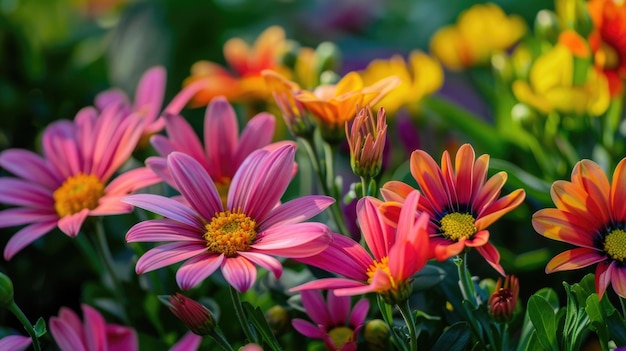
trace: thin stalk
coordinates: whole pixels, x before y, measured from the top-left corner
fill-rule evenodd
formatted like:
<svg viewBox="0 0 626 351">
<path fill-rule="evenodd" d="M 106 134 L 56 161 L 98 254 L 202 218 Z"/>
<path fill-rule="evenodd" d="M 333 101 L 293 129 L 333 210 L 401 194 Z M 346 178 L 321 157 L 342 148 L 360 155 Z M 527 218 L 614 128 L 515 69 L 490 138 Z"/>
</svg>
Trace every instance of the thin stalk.
<svg viewBox="0 0 626 351">
<path fill-rule="evenodd" d="M 414 319 L 410 307 L 408 298 L 404 303 L 396 304 L 405 321 L 409 330 L 410 340 L 410 351 L 417 351 L 417 333 Z"/>
<path fill-rule="evenodd" d="M 96 250 L 104 265 L 106 270 L 110 277 L 113 285 L 113 293 L 120 306 L 121 317 L 128 325 L 130 321 L 126 311 L 126 298 L 120 281 L 116 273 L 112 256 L 107 242 L 103 224 L 101 220 L 97 220 L 95 225 L 96 237 Z"/>
<path fill-rule="evenodd" d="M 12 301 L 8 308 L 18 319 L 24 327 L 32 340 L 33 347 L 35 351 L 40 351 L 41 349 L 38 338 L 33 326 L 23 312 L 15 302 L 16 301 Z"/>
<path fill-rule="evenodd" d="M 390 330 L 390 334 L 392 339 L 392 342 L 403 350 L 406 350 L 406 345 L 397 334 L 395 330 L 393 321 L 392 314 L 391 306 L 384 302 L 384 301 L 380 294 L 377 294 L 377 301 L 379 309 L 384 320 L 388 326 Z"/>
<path fill-rule="evenodd" d="M 233 347 L 230 344 L 219 329 L 219 326 L 208 335 L 224 350 L 227 351 L 234 351 Z"/>
<path fill-rule="evenodd" d="M 471 275 L 467 267 L 467 251 L 464 251 L 462 256 L 458 255 L 455 261 L 457 266 L 458 270 L 461 293 L 462 293 L 464 299 L 471 303 L 472 307 L 476 308 L 477 304 L 475 290 Z"/>
<path fill-rule="evenodd" d="M 97 254 L 85 235 L 77 235 L 73 242 L 78 246 L 80 250 L 86 258 L 89 265 L 94 272 L 98 274 L 102 271 L 102 266 L 101 262 L 97 259 Z"/>
<path fill-rule="evenodd" d="M 257 343 L 258 341 L 255 336 L 255 334 L 251 328 L 250 324 L 244 311 L 239 294 L 237 290 L 231 286 L 230 291 L 231 298 L 235 311 L 237 317 L 240 322 L 243 331 L 245 335 L 249 342 L 253 342 Z"/>
<path fill-rule="evenodd" d="M 622 310 L 622 315 L 626 320 L 626 299 L 620 296 L 619 295 L 619 299 Z"/>
<path fill-rule="evenodd" d="M 324 150 L 326 165 L 326 179 L 327 185 L 330 190 L 330 194 L 336 201 L 331 207 L 331 213 L 334 213 L 334 218 L 340 232 L 345 235 L 349 235 L 349 232 L 344 222 L 340 204 L 342 200 L 341 197 L 341 189 L 337 189 L 334 181 L 335 177 L 334 168 L 334 151 L 329 143 L 323 142 L 323 146 Z"/>
</svg>

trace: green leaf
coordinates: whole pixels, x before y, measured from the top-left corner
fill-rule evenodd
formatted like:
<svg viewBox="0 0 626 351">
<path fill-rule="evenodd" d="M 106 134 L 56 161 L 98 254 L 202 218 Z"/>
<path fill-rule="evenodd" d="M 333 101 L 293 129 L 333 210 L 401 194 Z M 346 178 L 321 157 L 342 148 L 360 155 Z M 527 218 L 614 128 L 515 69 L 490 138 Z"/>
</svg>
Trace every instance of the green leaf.
<svg viewBox="0 0 626 351">
<path fill-rule="evenodd" d="M 282 350 L 282 348 L 280 344 L 277 340 L 268 323 L 262 310 L 258 306 L 256 308 L 249 303 L 245 301 L 243 303 L 243 307 L 250 321 L 260 333 L 264 341 L 269 345 L 271 349 L 275 351 Z"/>
<path fill-rule="evenodd" d="M 453 324 L 443 332 L 431 350 L 462 350 L 466 348 L 470 341 L 471 336 L 470 333 L 470 329 L 468 323 L 464 321 L 462 321 Z"/>
<path fill-rule="evenodd" d="M 33 326 L 35 333 L 37 337 L 38 338 L 42 337 L 47 331 L 46 326 L 45 319 L 44 321 L 43 317 L 40 317 L 37 321 L 35 325 Z"/>
<path fill-rule="evenodd" d="M 526 351 L 540 351 L 547 350 L 539 341 L 535 330 L 534 329 L 532 333 L 530 336 L 529 341 L 527 345 L 523 350 Z M 518 350 L 520 350 L 519 347 Z"/>
<path fill-rule="evenodd" d="M 413 291 L 424 291 L 429 289 L 438 284 L 446 278 L 446 272 L 442 268 L 432 265 L 426 264 L 421 270 L 414 275 L 414 279 L 412 283 Z"/>
<path fill-rule="evenodd" d="M 587 298 L 585 310 L 590 319 L 589 328 L 596 333 L 599 339 L 600 345 L 603 351 L 608 351 L 608 346 L 609 338 L 607 325 L 606 325 L 603 311 L 600 306 L 600 302 L 598 298 L 598 295 L 594 293 Z"/>
<path fill-rule="evenodd" d="M 556 315 L 551 304 L 542 296 L 532 295 L 528 301 L 528 314 L 531 321 L 535 328 L 536 336 L 538 340 L 545 349 L 557 351 L 559 350 L 557 338 L 557 326 Z"/>
</svg>

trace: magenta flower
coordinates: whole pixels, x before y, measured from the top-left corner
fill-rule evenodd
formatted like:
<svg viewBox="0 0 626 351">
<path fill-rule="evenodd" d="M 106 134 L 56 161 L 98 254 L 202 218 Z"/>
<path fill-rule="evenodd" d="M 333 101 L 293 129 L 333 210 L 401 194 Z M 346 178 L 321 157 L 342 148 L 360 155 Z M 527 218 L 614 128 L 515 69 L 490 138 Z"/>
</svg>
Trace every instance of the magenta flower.
<svg viewBox="0 0 626 351">
<path fill-rule="evenodd" d="M 134 351 L 139 350 L 136 332 L 132 328 L 115 324 L 107 324 L 102 315 L 96 309 L 84 304 L 81 306 L 83 314 L 83 323 L 76 313 L 65 307 L 61 308 L 58 316 L 50 318 L 49 325 L 52 336 L 61 350 L 62 351 L 95 351 L 99 350 L 120 351 Z"/>
<path fill-rule="evenodd" d="M 328 350 L 337 351 L 352 351 L 357 349 L 356 341 L 359 332 L 363 325 L 369 309 L 369 301 L 366 299 L 360 299 L 351 311 L 351 298 L 348 296 L 337 296 L 332 290 L 328 291 L 327 301 L 325 302 L 321 292 L 316 290 L 306 290 L 301 292 L 302 303 L 307 313 L 314 322 L 314 324 L 302 319 L 296 319 L 292 320 L 292 325 L 299 333 L 310 338 L 323 340 Z"/>
<path fill-rule="evenodd" d="M 125 114 L 129 115 L 132 113 L 140 114 L 145 120 L 142 133 L 144 138 L 160 131 L 165 127 L 165 121 L 161 116 L 161 110 L 163 103 L 166 87 L 166 71 L 164 67 L 160 66 L 155 66 L 146 71 L 140 79 L 135 91 L 134 102 L 131 103 L 127 95 L 121 89 L 113 88 L 102 92 L 96 96 L 95 105 L 100 111 L 113 104 L 122 104 Z M 178 114 L 185 106 L 189 101 L 206 83 L 205 81 L 199 81 L 184 88 L 173 98 L 163 111 L 163 114 Z"/>
<path fill-rule="evenodd" d="M 4 257 L 8 260 L 26 246 L 57 227 L 72 238 L 78 235 L 81 225 L 88 216 L 101 216 L 132 212 L 132 207 L 119 200 L 138 189 L 157 183 L 161 180 L 148 168 L 139 168 L 124 172 L 113 179 L 114 174 L 129 158 L 141 134 L 143 122 L 137 115 L 126 116 L 120 113 L 119 105 L 110 105 L 99 116 L 94 108 L 83 108 L 77 115 L 73 123 L 65 120 L 54 122 L 44 130 L 42 142 L 43 157 L 33 152 L 19 149 L 10 149 L 0 153 L 0 166 L 17 176 L 0 178 L 0 202 L 18 207 L 0 211 L 0 227 L 26 225 L 11 238 L 4 250 Z"/>
<path fill-rule="evenodd" d="M 30 337 L 19 335 L 10 335 L 3 337 L 0 341 L 0 350 L 22 351 L 27 349 L 31 344 L 32 341 Z"/>
<path fill-rule="evenodd" d="M 292 141 L 284 141 L 271 144 L 275 128 L 275 116 L 264 112 L 256 115 L 247 123 L 240 136 L 237 119 L 234 109 L 224 97 L 217 97 L 212 99 L 206 110 L 204 124 L 204 147 L 193 129 L 185 119 L 176 115 L 167 115 L 166 120 L 166 130 L 168 137 L 156 135 L 151 138 L 151 142 L 161 157 L 150 157 L 145 163 L 158 174 L 169 184 L 176 187 L 171 176 L 167 170 L 167 163 L 165 157 L 175 150 L 188 154 L 201 164 L 211 177 L 221 196 L 225 198 L 231 181 L 235 173 L 249 154 L 257 149 L 266 147 L 275 148 L 286 144 L 295 145 Z"/>
<path fill-rule="evenodd" d="M 286 145 L 274 150 L 257 150 L 249 155 L 235 174 L 228 192 L 226 206 L 222 204 L 216 185 L 204 168 L 194 158 L 180 152 L 172 152 L 167 159 L 167 167 L 184 200 L 180 202 L 163 196 L 142 194 L 128 196 L 124 201 L 130 204 L 158 214 L 166 218 L 141 222 L 131 228 L 126 235 L 127 242 L 169 242 L 149 250 L 136 263 L 136 272 L 140 274 L 185 260 L 177 272 L 176 279 L 181 289 L 189 289 L 199 284 L 219 268 L 227 282 L 240 292 L 248 290 L 255 280 L 257 272 L 255 264 L 270 270 L 278 278 L 282 272 L 282 265 L 274 256 L 296 258 L 316 255 L 327 247 L 331 239 L 330 231 L 327 226 L 320 223 L 300 223 L 318 214 L 333 203 L 334 199 L 324 196 L 305 196 L 277 205 L 291 179 L 295 153 L 295 146 Z"/>
<path fill-rule="evenodd" d="M 397 229 L 389 225 L 385 220 L 379 209 L 382 202 L 372 197 L 361 198 L 357 205 L 357 217 L 363 236 L 372 255 L 363 247 L 352 239 L 336 235 L 328 249 L 314 257 L 297 260 L 341 275 L 346 278 L 326 278 L 303 284 L 290 290 L 295 291 L 314 289 L 335 289 L 336 295 L 356 295 L 372 292 L 380 293 L 383 298 L 394 304 L 408 297 L 410 293 L 410 277 L 420 270 L 432 256 L 429 247 L 429 239 L 427 230 L 428 222 L 427 214 L 417 215 L 416 211 L 420 192 L 412 191 L 407 197 L 400 213 Z"/>
</svg>

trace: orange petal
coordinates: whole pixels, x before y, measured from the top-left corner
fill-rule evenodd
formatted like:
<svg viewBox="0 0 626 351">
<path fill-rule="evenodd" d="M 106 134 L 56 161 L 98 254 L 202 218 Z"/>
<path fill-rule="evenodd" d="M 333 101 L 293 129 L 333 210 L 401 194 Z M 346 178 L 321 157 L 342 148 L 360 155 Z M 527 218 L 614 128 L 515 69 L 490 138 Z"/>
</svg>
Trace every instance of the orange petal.
<svg viewBox="0 0 626 351">
<path fill-rule="evenodd" d="M 565 181 L 555 181 L 551 188 L 551 196 L 557 208 L 570 213 L 583 217 L 588 221 L 598 228 L 606 224 L 606 219 L 600 217 L 601 213 L 595 213 L 590 211 L 588 205 L 591 201 L 588 195 L 581 186 Z"/>
<path fill-rule="evenodd" d="M 443 209 L 447 206 L 452 207 L 452 205 L 447 189 L 443 175 L 439 167 L 429 154 L 421 150 L 417 150 L 412 153 L 410 161 L 410 172 L 417 182 L 424 196 L 428 198 L 436 212 L 443 213 Z"/>
<path fill-rule="evenodd" d="M 615 268 L 615 264 L 606 262 L 600 262 L 596 268 L 595 275 L 595 282 L 596 290 L 601 300 L 607 288 L 611 281 L 612 276 L 612 272 Z"/>
<path fill-rule="evenodd" d="M 337 83 L 335 91 L 335 96 L 339 96 L 347 93 L 360 91 L 363 87 L 363 82 L 361 76 L 356 72 L 350 72 L 346 75 Z"/>
<path fill-rule="evenodd" d="M 525 191 L 522 189 L 518 189 L 501 198 L 491 205 L 476 221 L 475 225 L 477 230 L 481 230 L 486 228 L 492 224 L 501 217 L 514 209 L 524 201 L 525 197 Z"/>
<path fill-rule="evenodd" d="M 435 258 L 440 261 L 443 261 L 457 255 L 462 252 L 465 247 L 465 239 L 463 238 L 457 242 L 453 242 L 446 239 L 442 240 L 434 238 L 431 238 L 431 245 L 435 244 L 434 245 L 434 250 Z M 441 242 L 445 240 L 445 244 Z"/>
<path fill-rule="evenodd" d="M 472 208 L 476 211 L 478 217 L 483 216 L 486 211 L 489 211 L 489 209 L 496 200 L 500 194 L 502 188 L 506 182 L 508 176 L 506 172 L 502 171 L 489 178 L 485 184 L 479 189 L 474 201 L 472 204 Z"/>
<path fill-rule="evenodd" d="M 385 201 L 390 201 L 403 202 L 411 191 L 416 190 L 408 184 L 398 181 L 393 180 L 385 183 L 380 190 L 382 196 Z"/>
<path fill-rule="evenodd" d="M 590 265 L 604 261 L 607 257 L 600 255 L 598 251 L 585 248 L 576 248 L 561 253 L 551 259 L 546 266 L 546 273 L 551 273 L 561 271 L 578 269 L 586 267 Z"/>
<path fill-rule="evenodd" d="M 622 223 L 626 222 L 626 158 L 624 158 L 617 165 L 613 174 L 610 196 L 610 202 L 613 213 L 613 220 Z"/>
<path fill-rule="evenodd" d="M 600 228 L 596 228 L 579 216 L 553 208 L 538 210 L 532 217 L 532 224 L 534 229 L 541 235 L 550 239 L 566 242 L 574 245 L 594 249 L 594 237 Z"/>
<path fill-rule="evenodd" d="M 456 180 L 456 190 L 459 204 L 469 204 L 472 194 L 475 154 L 474 150 L 470 144 L 463 144 L 457 152 L 455 160 Z"/>
</svg>

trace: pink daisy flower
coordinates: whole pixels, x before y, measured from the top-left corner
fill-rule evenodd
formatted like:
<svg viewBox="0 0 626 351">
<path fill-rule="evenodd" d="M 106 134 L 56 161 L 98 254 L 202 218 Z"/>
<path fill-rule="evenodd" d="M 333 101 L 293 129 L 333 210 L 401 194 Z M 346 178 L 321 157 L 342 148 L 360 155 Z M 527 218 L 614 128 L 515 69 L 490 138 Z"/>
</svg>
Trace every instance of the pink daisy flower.
<svg viewBox="0 0 626 351">
<path fill-rule="evenodd" d="M 163 196 L 144 194 L 132 195 L 124 199 L 127 203 L 161 215 L 166 218 L 145 221 L 137 224 L 128 231 L 125 239 L 129 242 L 169 242 L 149 250 L 136 263 L 136 272 L 140 274 L 186 260 L 177 271 L 176 279 L 181 289 L 189 289 L 199 284 L 219 268 L 227 282 L 241 293 L 248 290 L 255 280 L 257 272 L 255 264 L 270 270 L 278 279 L 282 272 L 282 265 L 273 255 L 294 258 L 313 256 L 324 250 L 332 239 L 327 226 L 320 223 L 300 223 L 318 214 L 333 203 L 334 199 L 324 196 L 304 196 L 277 206 L 292 177 L 295 149 L 291 144 L 271 151 L 261 149 L 254 152 L 245 160 L 235 174 L 228 192 L 226 205 L 222 204 L 216 185 L 204 168 L 194 158 L 180 152 L 172 152 L 167 159 L 168 169 L 184 200 L 180 202 Z"/>
<path fill-rule="evenodd" d="M 285 144 L 296 145 L 291 141 L 284 141 L 271 144 L 275 128 L 275 117 L 269 113 L 263 112 L 256 115 L 247 123 L 240 135 L 239 128 L 234 109 L 224 97 L 217 97 L 212 99 L 206 110 L 204 124 L 204 147 L 193 129 L 183 117 L 176 115 L 167 115 L 166 120 L 166 130 L 168 137 L 156 135 L 151 138 L 151 142 L 161 157 L 151 157 L 146 160 L 146 164 L 158 174 L 169 184 L 175 187 L 173 180 L 167 169 L 167 163 L 165 157 L 175 150 L 188 154 L 201 164 L 211 177 L 217 187 L 221 197 L 225 199 L 230 183 L 236 171 L 251 152 L 260 148 L 276 148 Z"/>
<path fill-rule="evenodd" d="M 364 324 L 369 308 L 369 301 L 366 299 L 360 299 L 351 311 L 351 298 L 348 296 L 337 296 L 332 290 L 328 291 L 327 297 L 327 301 L 325 302 L 321 292 L 316 290 L 306 290 L 301 292 L 302 303 L 307 313 L 314 323 L 301 319 L 292 319 L 292 326 L 301 334 L 310 338 L 323 340 L 328 350 L 337 351 L 355 351 L 357 347 L 356 343 L 358 334 Z"/>
<path fill-rule="evenodd" d="M 114 104 L 122 104 L 125 114 L 129 115 L 133 113 L 143 116 L 145 121 L 142 135 L 145 140 L 150 136 L 162 130 L 165 126 L 165 121 L 161 116 L 161 110 L 165 94 L 167 72 L 163 66 L 156 66 L 149 69 L 142 75 L 136 88 L 134 99 L 132 103 L 126 93 L 117 88 L 113 88 L 100 93 L 96 96 L 95 105 L 98 110 L 102 111 L 108 106 Z M 163 114 L 178 114 L 186 105 L 190 100 L 203 86 L 207 82 L 199 81 L 184 88 L 177 94 L 163 110 Z"/>
<path fill-rule="evenodd" d="M 299 259 L 299 261 L 342 275 L 346 278 L 326 278 L 303 284 L 290 290 L 297 291 L 312 289 L 335 289 L 336 295 L 357 295 L 372 292 L 380 293 L 392 305 L 410 296 L 410 282 L 412 275 L 421 270 L 431 256 L 427 229 L 428 217 L 425 213 L 417 216 L 416 210 L 420 196 L 417 191 L 413 191 L 407 197 L 402 207 L 397 228 L 390 226 L 383 217 L 379 209 L 383 202 L 372 197 L 363 197 L 357 204 L 357 219 L 368 247 L 372 254 L 352 239 L 336 234 L 329 248 L 315 257 Z"/>
<path fill-rule="evenodd" d="M 33 152 L 19 149 L 10 149 L 0 153 L 0 166 L 17 176 L 0 178 L 0 202 L 18 207 L 0 211 L 0 227 L 26 225 L 11 238 L 4 250 L 4 257 L 8 260 L 26 246 L 57 227 L 68 236 L 74 237 L 78 234 L 82 224 L 88 216 L 101 216 L 132 212 L 132 206 L 121 202 L 121 198 L 141 188 L 157 183 L 161 180 L 148 168 L 138 168 L 125 172 L 112 179 L 115 173 L 129 158 L 141 134 L 143 121 L 135 115 L 127 116 L 120 113 L 119 105 L 110 105 L 99 116 L 94 108 L 83 108 L 72 122 L 64 120 L 52 123 L 44 130 L 42 141 L 43 157 Z"/>
</svg>

